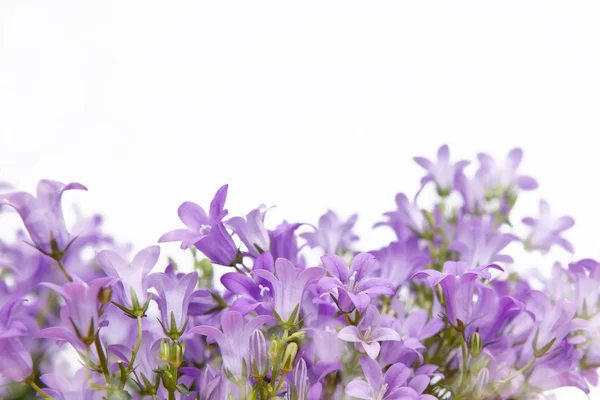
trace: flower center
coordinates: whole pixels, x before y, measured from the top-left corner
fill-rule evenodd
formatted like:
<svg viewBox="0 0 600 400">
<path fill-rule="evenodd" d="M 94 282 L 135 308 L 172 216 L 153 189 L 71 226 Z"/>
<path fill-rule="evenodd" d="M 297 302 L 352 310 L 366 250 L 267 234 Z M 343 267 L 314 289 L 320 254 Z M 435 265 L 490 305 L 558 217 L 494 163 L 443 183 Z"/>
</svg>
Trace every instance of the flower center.
<svg viewBox="0 0 600 400">
<path fill-rule="evenodd" d="M 262 285 L 263 284 L 259 284 L 260 294 L 261 297 L 265 295 L 263 294 L 266 292 L 270 292 L 270 288 L 267 287 Z"/>
<path fill-rule="evenodd" d="M 211 232 L 211 226 L 209 225 L 204 224 L 200 226 L 199 233 L 202 234 L 210 234 Z"/>
<path fill-rule="evenodd" d="M 356 287 L 357 289 L 356 276 L 357 274 L 355 270 L 350 277 L 346 286 L 346 290 L 350 293 L 355 293 Z"/>
</svg>

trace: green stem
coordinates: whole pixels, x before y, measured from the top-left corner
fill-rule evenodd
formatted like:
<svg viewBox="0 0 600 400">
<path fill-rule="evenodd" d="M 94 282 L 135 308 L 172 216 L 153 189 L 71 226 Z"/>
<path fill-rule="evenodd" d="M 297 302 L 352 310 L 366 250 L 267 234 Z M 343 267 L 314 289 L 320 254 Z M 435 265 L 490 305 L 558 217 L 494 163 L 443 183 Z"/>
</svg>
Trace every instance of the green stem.
<svg viewBox="0 0 600 400">
<path fill-rule="evenodd" d="M 38 386 L 32 381 L 28 383 L 43 399 L 48 399 L 55 400 L 55 399 L 47 394 Z"/>
<path fill-rule="evenodd" d="M 67 272 L 61 259 L 58 259 L 56 260 L 60 269 L 65 276 L 66 278 L 69 282 L 73 282 L 73 280 L 70 274 Z"/>
<path fill-rule="evenodd" d="M 138 315 L 137 319 L 138 325 L 138 336 L 136 344 L 133 349 L 131 358 L 128 366 L 125 372 L 121 377 L 119 388 L 123 389 L 125 385 L 127 379 L 133 370 L 135 361 L 141 344 L 143 332 L 142 329 L 142 317 Z"/>
<path fill-rule="evenodd" d="M 106 382 L 108 383 L 110 374 L 108 368 L 106 357 L 104 352 L 100 341 L 99 336 L 96 336 L 94 342 L 98 355 L 102 371 L 103 374 Z"/>
<path fill-rule="evenodd" d="M 517 377 L 528 370 L 534 364 L 537 359 L 538 358 L 534 357 L 523 367 L 520 369 L 514 374 L 502 380 L 498 381 L 498 383 L 503 384 L 508 382 Z"/>
<path fill-rule="evenodd" d="M 466 383 L 467 374 L 467 370 L 468 366 L 467 367 L 468 357 L 467 350 L 465 341 L 462 333 L 460 333 L 460 339 L 462 358 L 462 368 L 461 368 L 459 381 L 458 390 L 456 394 L 456 398 L 459 398 L 460 394 L 461 394 Z"/>
</svg>

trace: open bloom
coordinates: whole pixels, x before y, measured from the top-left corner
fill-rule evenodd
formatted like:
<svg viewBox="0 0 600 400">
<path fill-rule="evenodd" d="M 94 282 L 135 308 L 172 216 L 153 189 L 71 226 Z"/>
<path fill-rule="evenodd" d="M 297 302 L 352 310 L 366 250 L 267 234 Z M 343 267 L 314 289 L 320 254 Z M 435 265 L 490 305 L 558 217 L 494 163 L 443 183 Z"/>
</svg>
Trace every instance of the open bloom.
<svg viewBox="0 0 600 400">
<path fill-rule="evenodd" d="M 263 252 L 270 251 L 270 240 L 268 232 L 264 225 L 264 221 L 266 210 L 264 204 L 249 213 L 246 218 L 240 217 L 234 217 L 225 222 L 226 224 L 232 228 L 246 246 L 250 254 L 254 257 L 258 257 Z"/>
<path fill-rule="evenodd" d="M 564 216 L 554 220 L 551 214 L 549 204 L 544 200 L 540 200 L 539 208 L 540 212 L 539 218 L 535 219 L 530 217 L 525 218 L 521 221 L 532 228 L 531 232 L 524 241 L 526 247 L 530 249 L 535 249 L 540 250 L 544 253 L 548 252 L 552 245 L 556 244 L 573 254 L 574 249 L 571 243 L 560 236 L 562 232 L 568 229 L 574 225 L 574 221 L 572 217 Z"/>
<path fill-rule="evenodd" d="M 21 381 L 28 377 L 32 372 L 32 360 L 31 356 L 19 338 L 27 334 L 29 329 L 19 320 L 15 318 L 15 312 L 20 307 L 24 300 L 19 299 L 5 303 L 0 310 L 0 376 L 4 376 L 16 381 Z"/>
<path fill-rule="evenodd" d="M 219 347 L 221 356 L 223 360 L 223 366 L 227 370 L 237 379 L 246 379 L 251 370 L 250 365 L 250 339 L 253 331 L 274 320 L 271 316 L 259 316 L 251 319 L 245 323 L 242 315 L 235 311 L 227 311 L 223 313 L 221 320 L 221 330 L 209 325 L 198 326 L 190 329 L 190 333 L 205 335 L 210 339 L 215 341 Z"/>
<path fill-rule="evenodd" d="M 364 312 L 372 299 L 380 295 L 393 295 L 395 292 L 395 287 L 388 281 L 381 278 L 373 277 L 374 272 L 377 268 L 377 262 L 372 254 L 366 253 L 360 253 L 354 259 L 350 268 L 341 257 L 335 255 L 327 254 L 321 257 L 323 264 L 330 276 L 322 278 L 318 283 L 319 291 L 323 294 L 332 294 L 336 299 L 336 301 L 341 311 L 348 312 L 355 308 L 360 312 Z"/>
<path fill-rule="evenodd" d="M 307 240 L 307 245 L 312 248 L 316 247 L 320 247 L 327 253 L 334 254 L 340 251 L 350 249 L 352 242 L 358 240 L 358 236 L 352 232 L 354 226 L 358 217 L 357 213 L 353 215 L 346 221 L 342 221 L 333 211 L 330 210 L 320 217 L 318 225 L 315 232 L 305 232 L 300 235 Z"/>
<path fill-rule="evenodd" d="M 112 277 L 105 277 L 95 279 L 89 283 L 79 282 L 72 282 L 66 283 L 61 286 L 50 283 L 43 284 L 52 289 L 62 296 L 65 302 L 65 306 L 61 311 L 61 315 L 71 323 L 71 327 L 78 338 L 87 344 L 93 342 L 99 328 L 106 324 L 100 313 L 101 305 L 99 298 L 99 294 L 101 290 L 114 284 L 116 280 Z M 63 331 L 66 329 L 59 327 L 45 328 L 37 333 L 35 337 L 52 338 L 63 340 L 67 340 L 74 344 L 72 340 L 68 339 L 73 337 Z"/>
<path fill-rule="evenodd" d="M 407 382 L 412 374 L 412 370 L 408 367 L 400 363 L 393 364 L 384 374 L 377 362 L 367 357 L 359 359 L 366 381 L 361 379 L 355 379 L 348 384 L 345 390 L 345 394 L 355 398 L 369 400 L 436 400 L 435 396 L 427 395 L 423 395 L 415 389 L 421 389 L 420 385 L 415 385 L 420 382 Z"/>
<path fill-rule="evenodd" d="M 390 328 L 381 327 L 380 315 L 377 309 L 374 305 L 370 305 L 367 309 L 361 320 L 357 326 L 347 326 L 338 333 L 338 338 L 345 341 L 354 343 L 358 350 L 364 350 L 370 358 L 375 359 L 379 354 L 380 350 L 380 346 L 379 342 L 384 341 L 397 341 L 401 340 L 400 335 L 394 330 Z"/>
<path fill-rule="evenodd" d="M 443 145 L 438 149 L 437 156 L 437 164 L 423 157 L 415 157 L 414 161 L 426 170 L 427 174 L 421 181 L 422 185 L 423 185 L 431 181 L 435 182 L 439 193 L 445 195 L 451 191 L 455 183 L 456 176 L 471 162 L 467 161 L 459 161 L 455 163 L 450 163 L 449 149 L 447 145 Z"/>
<path fill-rule="evenodd" d="M 78 183 L 64 184 L 60 182 L 49 180 L 41 180 L 37 187 L 37 198 L 26 192 L 16 192 L 0 194 L 0 205 L 5 204 L 17 210 L 35 246 L 46 254 L 51 254 L 65 250 L 73 239 L 67 230 L 61 207 L 61 198 L 64 191 L 74 189 L 88 190 L 85 186 Z"/>
<path fill-rule="evenodd" d="M 402 193 L 397 193 L 395 200 L 397 208 L 393 211 L 388 211 L 383 214 L 389 219 L 384 222 L 379 222 L 375 224 L 375 227 L 387 225 L 391 227 L 395 232 L 399 240 L 404 240 L 411 236 L 421 236 L 428 228 L 428 224 L 422 210 L 414 203 L 409 201 L 406 195 Z"/>
<path fill-rule="evenodd" d="M 98 255 L 98 261 L 101 267 L 108 276 L 120 278 L 118 286 L 121 289 L 118 294 L 118 302 L 129 309 L 133 309 L 137 306 L 143 306 L 148 299 L 146 284 L 146 278 L 158 260 L 160 253 L 160 247 L 155 245 L 145 248 L 136 254 L 131 263 L 125 261 L 122 257 L 112 250 L 103 250 Z"/>
<path fill-rule="evenodd" d="M 180 335 L 187 323 L 189 305 L 193 297 L 195 287 L 198 281 L 198 272 L 192 272 L 180 277 L 176 276 L 170 276 L 164 273 L 151 274 L 148 278 L 150 287 L 154 287 L 157 290 L 158 296 L 153 298 L 158 305 L 161 316 L 161 322 L 165 331 L 176 335 Z"/>
<path fill-rule="evenodd" d="M 273 308 L 276 314 L 282 321 L 295 323 L 299 313 L 296 313 L 294 321 L 289 321 L 291 316 L 301 303 L 304 292 L 307 286 L 322 277 L 325 272 L 323 268 L 317 267 L 308 268 L 297 274 L 296 268 L 288 259 L 278 258 L 275 262 L 275 268 L 276 276 L 266 270 L 255 270 L 251 273 L 256 277 L 262 278 L 271 283 L 273 290 L 273 297 L 274 301 Z"/>
<path fill-rule="evenodd" d="M 536 180 L 528 176 L 518 174 L 517 170 L 522 160 L 523 154 L 522 150 L 518 148 L 514 148 L 508 154 L 503 166 L 499 166 L 490 155 L 483 153 L 478 153 L 478 158 L 480 165 L 476 173 L 476 179 L 489 189 L 510 190 L 516 190 L 517 188 L 523 190 L 532 190 L 538 187 Z"/>
<path fill-rule="evenodd" d="M 181 241 L 181 248 L 186 249 L 193 245 L 215 263 L 223 265 L 231 265 L 237 258 L 237 249 L 231 236 L 227 231 L 221 220 L 229 213 L 224 208 L 228 189 L 228 185 L 224 185 L 217 192 L 210 205 L 210 210 L 208 215 L 198 204 L 191 202 L 186 202 L 182 203 L 178 210 L 178 214 L 182 222 L 186 225 L 187 229 L 180 229 L 174 230 L 163 235 L 158 242 L 164 242 Z"/>
<path fill-rule="evenodd" d="M 459 262 L 447 261 L 444 265 L 443 272 L 432 270 L 425 270 L 416 273 L 413 277 L 425 277 L 429 285 L 433 287 L 440 283 L 442 289 L 447 313 L 447 318 L 452 325 L 457 326 L 459 321 L 466 325 L 478 318 L 491 312 L 486 305 L 491 297 L 485 295 L 487 290 L 490 289 L 479 284 L 478 278 L 490 279 L 492 274 L 487 270 L 491 268 L 503 271 L 503 269 L 494 264 L 469 269 L 467 262 Z"/>
</svg>

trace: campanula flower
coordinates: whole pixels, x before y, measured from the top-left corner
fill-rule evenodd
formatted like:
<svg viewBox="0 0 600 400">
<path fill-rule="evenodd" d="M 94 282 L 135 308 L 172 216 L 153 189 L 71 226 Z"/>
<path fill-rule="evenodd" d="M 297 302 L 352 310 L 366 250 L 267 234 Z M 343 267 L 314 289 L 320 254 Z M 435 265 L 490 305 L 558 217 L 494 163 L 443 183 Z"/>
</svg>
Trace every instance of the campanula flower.
<svg viewBox="0 0 600 400">
<path fill-rule="evenodd" d="M 574 225 L 574 221 L 571 217 L 565 216 L 555 219 L 551 214 L 549 204 L 544 200 L 540 200 L 539 208 L 540 212 L 538 220 L 531 217 L 524 218 L 522 222 L 531 228 L 531 232 L 524 240 L 525 248 L 539 250 L 546 254 L 549 251 L 552 245 L 556 244 L 573 254 L 574 250 L 572 244 L 561 236 L 562 232 L 568 229 Z"/>
<path fill-rule="evenodd" d="M 260 253 L 265 252 L 270 250 L 270 240 L 268 232 L 264 224 L 264 220 L 267 209 L 263 205 L 251 211 L 246 217 L 233 217 L 226 221 L 226 225 L 232 228 L 246 246 L 251 256 L 258 257 Z"/>
<path fill-rule="evenodd" d="M 358 241 L 358 236 L 352 232 L 358 216 L 357 214 L 352 215 L 347 221 L 343 221 L 331 210 L 320 217 L 318 225 L 314 232 L 306 232 L 299 235 L 306 240 L 308 246 L 312 248 L 319 247 L 323 249 L 325 253 L 336 254 L 346 250 L 350 250 L 353 242 Z"/>
<path fill-rule="evenodd" d="M 462 160 L 455 163 L 450 163 L 449 149 L 447 145 L 442 145 L 437 152 L 437 162 L 433 162 L 423 157 L 415 157 L 413 160 L 427 171 L 427 175 L 421 180 L 421 184 L 424 185 L 431 181 L 435 182 L 437 189 L 440 194 L 445 196 L 451 191 L 455 184 L 456 176 L 471 162 Z"/>
</svg>

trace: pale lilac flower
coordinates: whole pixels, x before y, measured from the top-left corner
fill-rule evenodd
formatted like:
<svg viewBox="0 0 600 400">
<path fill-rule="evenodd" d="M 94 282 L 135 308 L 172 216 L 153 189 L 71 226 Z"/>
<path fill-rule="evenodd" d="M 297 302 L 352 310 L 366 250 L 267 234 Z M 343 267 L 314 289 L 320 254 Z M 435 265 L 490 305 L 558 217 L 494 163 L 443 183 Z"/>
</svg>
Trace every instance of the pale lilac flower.
<svg viewBox="0 0 600 400">
<path fill-rule="evenodd" d="M 414 203 L 409 201 L 405 194 L 401 193 L 397 193 L 395 200 L 397 209 L 393 211 L 385 212 L 384 214 L 388 219 L 388 221 L 376 223 L 374 227 L 383 226 L 390 226 L 395 232 L 400 241 L 407 239 L 412 235 L 419 237 L 429 230 L 429 225 L 421 209 Z"/>
<path fill-rule="evenodd" d="M 16 381 L 21 381 L 28 377 L 32 372 L 32 360 L 31 356 L 19 338 L 28 334 L 28 329 L 23 322 L 15 318 L 16 310 L 24 303 L 23 298 L 5 303 L 0 309 L 0 375 Z"/>
<path fill-rule="evenodd" d="M 374 305 L 370 305 L 357 326 L 347 326 L 338 333 L 338 338 L 344 341 L 355 343 L 357 349 L 366 353 L 370 358 L 374 359 L 379 355 L 380 349 L 380 342 L 385 341 L 397 341 L 402 340 L 400 336 L 395 330 L 381 326 L 380 315 L 377 309 Z"/>
<path fill-rule="evenodd" d="M 78 183 L 64 184 L 60 182 L 49 180 L 41 180 L 37 187 L 37 198 L 26 192 L 16 192 L 0 194 L 0 204 L 5 204 L 17 210 L 35 246 L 46 254 L 58 257 L 60 252 L 64 251 L 74 239 L 67 230 L 61 207 L 61 198 L 64 191 L 75 189 L 88 190 L 85 186 Z"/>
<path fill-rule="evenodd" d="M 372 254 L 366 253 L 359 253 L 353 260 L 350 268 L 341 257 L 331 254 L 327 254 L 321 257 L 323 264 L 330 276 L 324 277 L 319 281 L 318 286 L 320 293 L 333 295 L 340 310 L 344 312 L 350 312 L 354 307 L 360 312 L 364 312 L 372 299 L 380 295 L 393 295 L 395 292 L 395 287 L 387 280 L 373 276 L 374 272 L 378 266 L 377 262 Z"/>
<path fill-rule="evenodd" d="M 359 239 L 357 235 L 352 232 L 358 216 L 357 214 L 352 215 L 347 221 L 343 221 L 332 211 L 330 210 L 319 218 L 318 226 L 314 232 L 306 232 L 299 235 L 307 240 L 307 245 L 312 248 L 319 247 L 323 249 L 325 253 L 334 254 L 351 249 L 352 243 Z"/>
<path fill-rule="evenodd" d="M 117 286 L 121 289 L 118 294 L 118 303 L 129 309 L 133 309 L 144 305 L 148 299 L 146 278 L 158 260 L 160 253 L 160 247 L 155 245 L 147 247 L 136 254 L 130 263 L 122 258 L 119 254 L 111 250 L 103 250 L 97 256 L 99 264 L 106 274 L 113 277 L 121 278 Z"/>
<path fill-rule="evenodd" d="M 252 371 L 253 376 L 259 376 L 263 377 L 267 374 L 269 365 L 267 358 L 269 349 L 265 337 L 260 329 L 255 329 L 251 335 L 250 340 L 250 356 L 249 361 Z"/>
<path fill-rule="evenodd" d="M 48 373 L 41 376 L 40 379 L 47 387 L 45 392 L 57 400 L 99 400 L 103 399 L 103 394 L 99 391 L 90 390 L 85 368 L 81 368 L 68 380 L 61 374 Z M 92 381 L 100 386 L 101 379 L 98 373 L 92 373 Z"/>
<path fill-rule="evenodd" d="M 573 254 L 574 249 L 571 243 L 565 239 L 561 237 L 561 233 L 574 225 L 574 221 L 571 217 L 565 216 L 556 219 L 552 217 L 549 205 L 545 200 L 540 200 L 540 214 L 538 219 L 527 217 L 521 221 L 532 228 L 530 233 L 524 241 L 526 248 L 540 250 L 545 254 L 549 251 L 552 245 L 556 244 Z"/>
<path fill-rule="evenodd" d="M 476 179 L 471 179 L 461 172 L 456 175 L 456 187 L 463 198 L 463 210 L 469 213 L 478 215 L 485 212 L 485 207 L 486 201 L 484 185 Z"/>
<path fill-rule="evenodd" d="M 288 259 L 278 258 L 275 262 L 275 268 L 276 276 L 266 270 L 254 270 L 252 273 L 254 277 L 262 278 L 271 283 L 273 290 L 273 296 L 274 302 L 273 307 L 274 311 L 281 321 L 295 323 L 299 315 L 296 313 L 294 321 L 289 321 L 294 312 L 300 304 L 305 290 L 307 286 L 321 278 L 325 272 L 324 268 L 316 267 L 308 268 L 298 273 L 295 266 Z"/>
<path fill-rule="evenodd" d="M 188 318 L 188 308 L 193 297 L 195 288 L 198 281 L 198 272 L 191 272 L 180 277 L 176 276 L 170 276 L 164 273 L 156 273 L 148 276 L 148 286 L 156 289 L 158 296 L 153 297 L 159 308 L 161 316 L 161 323 L 165 332 L 178 336 L 183 332 L 187 324 Z"/>
<path fill-rule="evenodd" d="M 264 220 L 266 212 L 265 206 L 262 205 L 250 212 L 246 217 L 234 217 L 226 221 L 226 225 L 230 226 L 246 246 L 250 254 L 254 257 L 258 257 L 262 253 L 270 250 L 270 240 L 268 232 L 264 225 Z"/>
<path fill-rule="evenodd" d="M 523 157 L 522 150 L 518 148 L 514 148 L 508 154 L 503 166 L 497 165 L 493 158 L 489 155 L 485 153 L 479 153 L 478 158 L 480 165 L 476 173 L 476 179 L 489 189 L 514 190 L 518 189 L 525 190 L 532 190 L 538 187 L 536 180 L 528 176 L 519 175 L 517 171 Z"/>
<path fill-rule="evenodd" d="M 242 315 L 235 311 L 227 311 L 222 315 L 221 324 L 222 330 L 207 325 L 194 327 L 190 329 L 190 333 L 204 335 L 217 343 L 223 362 L 224 368 L 230 372 L 235 379 L 246 379 L 251 370 L 250 361 L 250 339 L 253 331 L 274 320 L 269 316 L 259 316 L 251 319 L 245 323 Z M 246 376 L 242 375 L 245 370 Z"/>
<path fill-rule="evenodd" d="M 274 259 L 283 258 L 291 261 L 294 265 L 298 265 L 300 261 L 298 255 L 299 248 L 298 247 L 296 230 L 304 224 L 298 223 L 291 224 L 286 221 L 281 222 L 274 230 L 268 232 L 271 239 L 271 252 L 274 258 Z"/>
<path fill-rule="evenodd" d="M 236 262 L 238 255 L 238 251 L 231 236 L 227 231 L 221 220 L 229 213 L 224 208 L 228 189 L 228 185 L 224 185 L 217 192 L 210 205 L 210 210 L 208 216 L 202 207 L 192 202 L 186 202 L 182 203 L 178 210 L 178 214 L 182 222 L 186 225 L 187 229 L 178 229 L 167 233 L 160 238 L 158 242 L 164 242 L 181 241 L 181 248 L 186 249 L 193 245 L 215 263 L 223 265 L 230 265 Z"/>
<path fill-rule="evenodd" d="M 416 272 L 432 261 L 426 250 L 421 246 L 418 238 L 413 237 L 403 241 L 398 241 L 392 242 L 386 247 L 377 251 L 371 252 L 375 257 L 379 264 L 378 275 L 382 278 L 390 282 L 396 288 L 398 288 L 407 282 L 412 276 Z"/>
<path fill-rule="evenodd" d="M 421 180 L 422 186 L 431 181 L 435 182 L 438 192 L 442 195 L 446 195 L 451 191 L 455 184 L 456 176 L 471 162 L 467 161 L 459 161 L 455 163 L 450 162 L 449 150 L 447 145 L 442 145 L 437 152 L 437 164 L 423 157 L 415 157 L 414 161 L 426 170 L 428 174 Z"/>
</svg>

